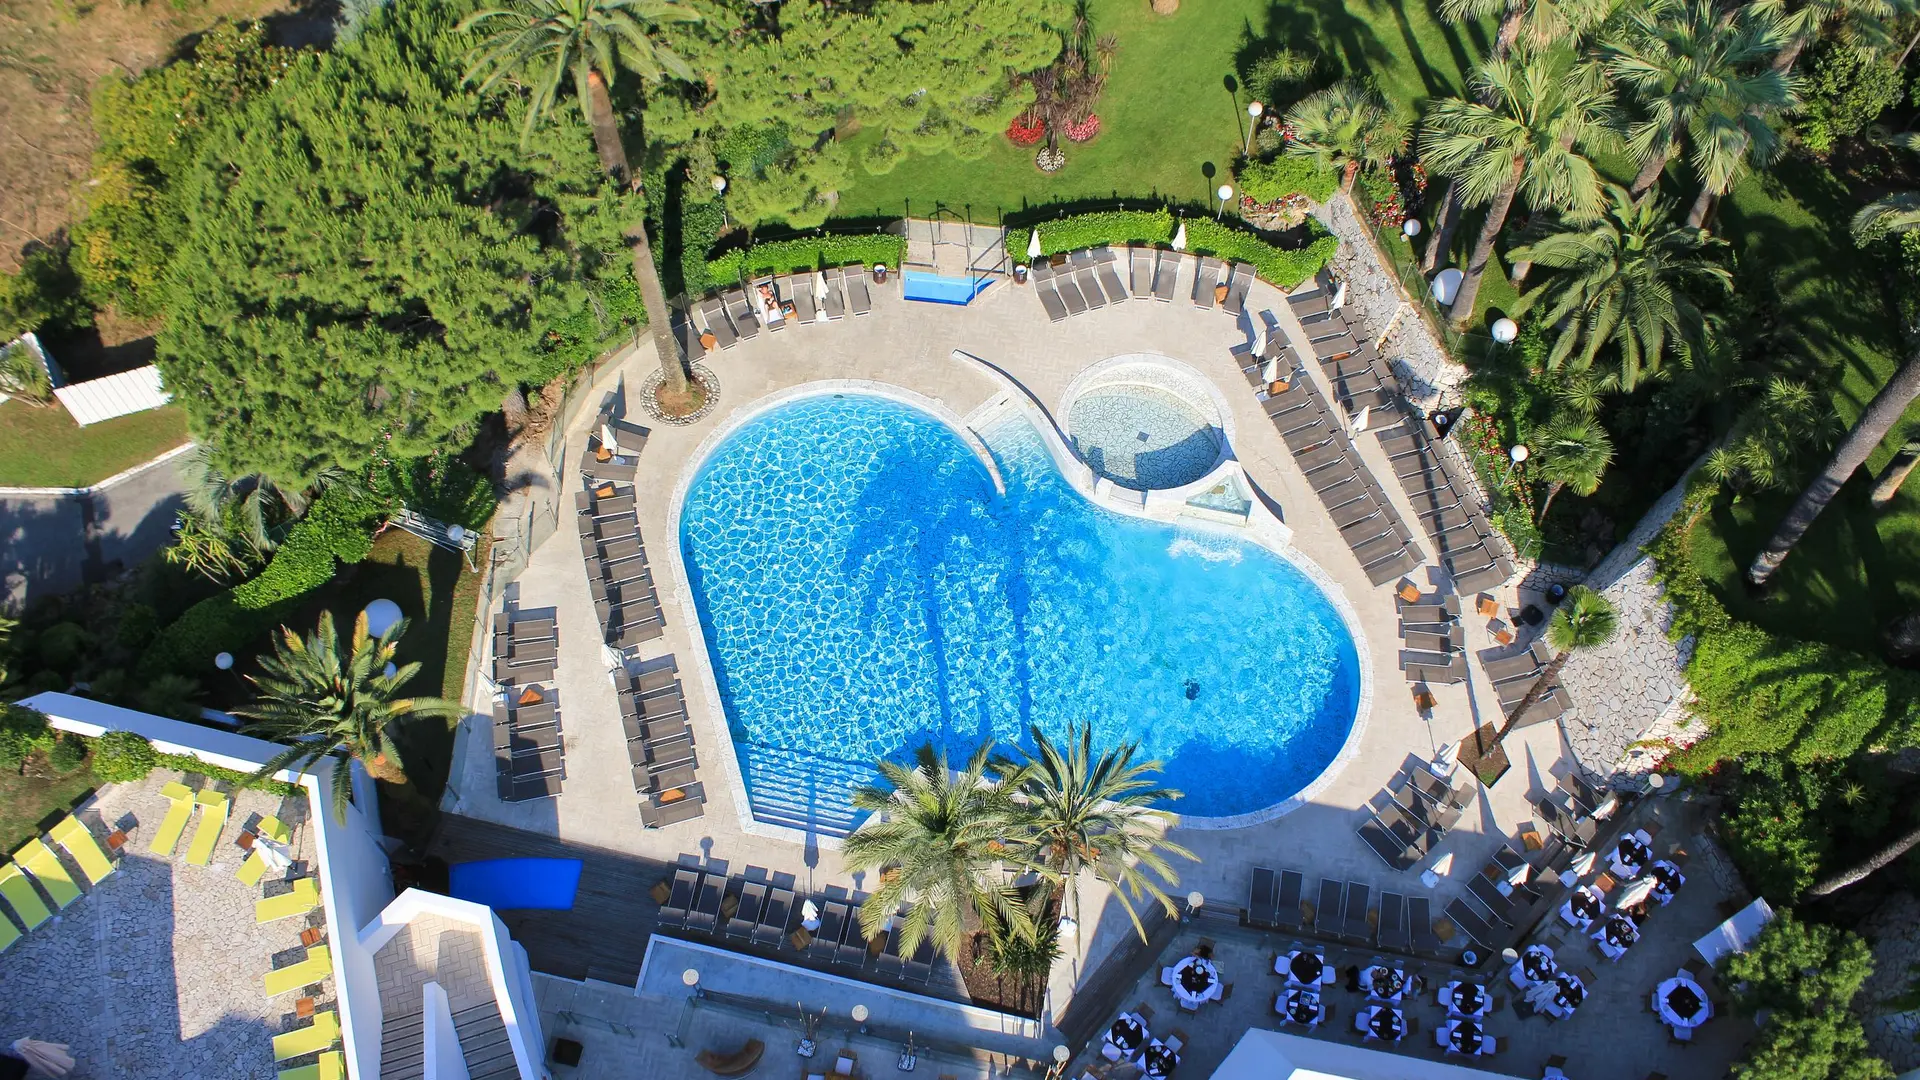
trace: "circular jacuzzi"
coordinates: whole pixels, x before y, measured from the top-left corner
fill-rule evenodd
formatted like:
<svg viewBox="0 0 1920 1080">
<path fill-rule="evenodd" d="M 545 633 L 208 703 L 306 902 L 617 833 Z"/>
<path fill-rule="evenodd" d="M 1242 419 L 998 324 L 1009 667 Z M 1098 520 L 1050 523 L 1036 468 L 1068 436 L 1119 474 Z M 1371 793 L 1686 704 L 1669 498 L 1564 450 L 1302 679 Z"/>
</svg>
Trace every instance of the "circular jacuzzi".
<svg viewBox="0 0 1920 1080">
<path fill-rule="evenodd" d="M 1063 412 L 1067 436 L 1077 454 L 1097 475 L 1134 491 L 1157 491 L 1183 487 L 1203 479 L 1227 457 L 1228 435 L 1222 430 L 1221 412 L 1204 378 L 1170 358 L 1137 354 L 1112 358 L 1090 367 L 1069 387 Z"/>
</svg>

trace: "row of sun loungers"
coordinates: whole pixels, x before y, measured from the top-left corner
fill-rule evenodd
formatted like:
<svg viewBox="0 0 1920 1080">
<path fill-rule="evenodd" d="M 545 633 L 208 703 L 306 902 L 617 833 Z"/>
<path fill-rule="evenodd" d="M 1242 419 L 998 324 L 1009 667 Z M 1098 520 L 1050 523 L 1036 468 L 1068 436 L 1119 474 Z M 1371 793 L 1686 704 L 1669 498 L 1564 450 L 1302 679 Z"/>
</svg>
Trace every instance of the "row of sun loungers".
<svg viewBox="0 0 1920 1080">
<path fill-rule="evenodd" d="M 1395 871 L 1407 871 L 1422 861 L 1461 817 L 1472 798 L 1471 788 L 1456 788 L 1424 767 L 1414 767 L 1401 782 L 1389 790 L 1390 801 L 1357 830 L 1362 841 Z"/>
<path fill-rule="evenodd" d="M 600 410 L 580 460 L 580 470 L 586 476 L 594 480 L 632 483 L 637 471 L 637 459 L 650 433 L 643 427 L 614 417 L 614 397 L 610 394 Z"/>
<path fill-rule="evenodd" d="M 1483 667 L 1494 686 L 1502 711 L 1510 711 L 1528 694 L 1552 658 L 1543 641 L 1535 640 L 1526 651 L 1500 659 L 1483 662 Z M 1567 710 L 1570 700 L 1565 687 L 1556 680 L 1528 710 L 1522 720 L 1526 725 L 1556 719 Z"/>
<path fill-rule="evenodd" d="M 616 680 L 625 682 L 619 696 L 625 738 L 643 825 L 652 830 L 703 816 L 704 812 L 704 787 L 697 779 L 698 762 L 681 684 L 672 669 L 662 669 L 631 677 L 617 671 Z"/>
<path fill-rule="evenodd" d="M 1458 596 L 1419 595 L 1409 582 L 1398 598 L 1400 616 L 1399 627 L 1405 649 L 1400 654 L 1400 665 L 1409 682 L 1428 685 L 1464 682 L 1468 674 L 1464 648 L 1464 630 L 1460 622 L 1460 606 Z"/>
<path fill-rule="evenodd" d="M 1544 794 L 1535 801 L 1534 807 L 1542 822 L 1563 842 L 1573 848 L 1589 848 L 1599 835 L 1602 819 L 1611 815 L 1618 801 L 1611 793 L 1603 794 L 1594 790 L 1575 774 L 1559 779 L 1555 791 Z"/>
<path fill-rule="evenodd" d="M 1359 458 L 1342 422 L 1328 409 L 1324 399 L 1276 333 L 1269 338 L 1265 355 L 1249 351 L 1241 357 L 1243 371 L 1263 402 L 1263 407 L 1371 581 L 1378 586 L 1405 574 L 1420 565 L 1420 555 L 1400 517 Z"/>
<path fill-rule="evenodd" d="M 1459 468 L 1433 441 L 1420 418 L 1408 415 L 1400 424 L 1376 432 L 1398 480 L 1412 502 L 1421 523 L 1433 539 L 1439 557 L 1447 568 L 1457 592 L 1464 594 L 1488 591 L 1510 579 L 1515 571 L 1491 525 L 1483 518 L 1472 488 L 1456 473 Z"/>
<path fill-rule="evenodd" d="M 1367 409 L 1384 409 L 1394 404 L 1398 395 L 1397 381 L 1380 360 L 1375 344 L 1368 339 L 1365 329 L 1350 323 L 1341 310 L 1333 306 L 1334 284 L 1329 274 L 1321 273 L 1311 289 L 1302 288 L 1289 295 L 1289 306 L 1309 339 L 1311 351 L 1329 380 L 1335 399 L 1347 414 L 1356 415 Z"/>
<path fill-rule="evenodd" d="M 701 359 L 710 345 L 726 351 L 742 341 L 753 339 L 764 328 L 771 332 L 783 331 L 788 325 L 837 320 L 850 313 L 858 317 L 873 312 L 873 300 L 864 265 L 842 269 L 837 267 L 811 274 L 801 273 L 761 279 L 748 287 L 734 286 L 720 295 L 710 295 L 700 300 L 698 321 L 692 311 L 675 312 L 676 334 L 690 359 Z M 759 308 L 760 288 L 770 289 L 777 305 L 792 305 L 792 311 L 779 320 L 764 319 Z"/>
<path fill-rule="evenodd" d="M 1434 931 L 1428 897 L 1381 891 L 1377 909 L 1371 906 L 1372 887 L 1365 883 L 1322 879 L 1315 902 L 1302 899 L 1303 876 L 1299 871 L 1253 868 L 1245 919 L 1249 925 L 1291 932 L 1310 932 L 1324 937 L 1401 952 L 1435 956 L 1443 944 Z"/>
<path fill-rule="evenodd" d="M 501 688 L 493 703 L 493 738 L 499 798 L 508 803 L 558 797 L 565 775 L 561 719 L 557 690 L 553 683 L 557 650 L 557 625 L 550 615 L 526 616 L 510 611 L 503 613 L 493 638 L 495 681 Z"/>
<path fill-rule="evenodd" d="M 1171 303 L 1177 291 L 1182 265 L 1190 263 L 1195 267 L 1188 294 L 1196 306 L 1211 309 L 1217 305 L 1235 317 L 1244 313 L 1246 297 L 1256 274 L 1252 266 L 1238 262 L 1229 267 L 1213 257 L 1187 257 L 1177 252 L 1144 247 L 1124 248 L 1124 256 L 1107 246 L 1079 250 L 1033 264 L 1030 274 L 1033 290 L 1052 322 L 1131 299 L 1149 299 Z"/>
<path fill-rule="evenodd" d="M 6 903 L 0 906 L 0 953 L 9 948 L 23 935 L 3 913 L 9 907 L 22 926 L 30 933 L 83 896 L 78 883 L 52 847 L 35 836 L 13 853 L 12 861 L 0 866 L 0 896 Z M 70 814 L 49 830 L 49 838 L 68 854 L 84 879 L 96 887 L 115 867 L 86 826 Z"/>
<path fill-rule="evenodd" d="M 664 617 L 639 531 L 632 486 L 596 481 L 585 490 L 576 494 L 577 526 L 590 591 L 608 646 L 621 651 L 659 637 L 664 631 Z"/>
<path fill-rule="evenodd" d="M 845 897 L 829 896 L 814 898 L 820 919 L 817 930 L 804 929 L 801 899 L 790 884 L 700 871 L 689 867 L 676 868 L 660 910 L 661 925 L 743 941 L 773 951 L 789 945 L 817 963 L 843 965 L 859 971 L 872 959 L 876 973 L 906 982 L 928 984 L 937 954 L 931 942 L 924 939 L 910 956 L 902 951 L 898 917 L 882 939 L 869 942 L 860 929 L 861 904 Z"/>
</svg>

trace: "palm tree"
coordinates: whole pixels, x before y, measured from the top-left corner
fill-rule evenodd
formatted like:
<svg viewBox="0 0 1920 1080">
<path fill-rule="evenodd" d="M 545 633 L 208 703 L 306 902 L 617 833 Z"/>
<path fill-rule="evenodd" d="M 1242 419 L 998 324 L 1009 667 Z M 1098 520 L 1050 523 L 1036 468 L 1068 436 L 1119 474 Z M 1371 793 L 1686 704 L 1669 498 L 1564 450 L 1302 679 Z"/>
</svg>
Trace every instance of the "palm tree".
<svg viewBox="0 0 1920 1080">
<path fill-rule="evenodd" d="M 1538 474 L 1549 483 L 1548 492 L 1539 513 L 1539 520 L 1545 521 L 1552 502 L 1563 489 L 1571 487 L 1584 498 L 1594 493 L 1613 458 L 1614 450 L 1609 434 L 1599 422 L 1590 416 L 1563 412 L 1538 430 L 1531 440 Z"/>
<path fill-rule="evenodd" d="M 1916 398 L 1920 398 L 1920 349 L 1913 349 L 1868 405 L 1836 449 L 1825 468 L 1806 487 L 1754 559 L 1747 572 L 1748 580 L 1756 587 L 1765 585 L 1832 499 L 1854 473 L 1889 434 Z M 1908 191 L 1887 196 L 1862 209 L 1854 218 L 1853 229 L 1858 244 L 1867 244 L 1891 232 L 1904 232 L 1920 227 L 1920 193 Z"/>
<path fill-rule="evenodd" d="M 1689 294 L 1731 289 L 1731 275 L 1709 256 L 1727 245 L 1697 229 L 1670 225 L 1671 203 L 1655 199 L 1634 200 L 1628 191 L 1610 185 L 1607 215 L 1586 230 L 1558 232 L 1511 251 L 1510 257 L 1562 271 L 1522 298 L 1521 311 L 1536 312 L 1546 324 L 1563 327 L 1545 361 L 1548 369 L 1590 370 L 1604 347 L 1611 345 L 1618 351 L 1618 387 L 1631 392 L 1643 375 L 1660 369 L 1670 337 L 1696 344 L 1704 331 L 1705 317 Z"/>
<path fill-rule="evenodd" d="M 1864 861 L 1813 885 L 1807 892 L 1808 897 L 1820 897 L 1828 895 L 1863 879 L 1896 860 L 1920 843 L 1920 826 L 1907 831 Z"/>
<path fill-rule="evenodd" d="M 917 750 L 913 767 L 885 760 L 876 764 L 887 786 L 868 785 L 854 790 L 853 806 L 873 814 L 845 841 L 844 858 L 850 871 L 877 871 L 879 883 L 860 913 L 863 932 L 870 938 L 881 933 L 886 922 L 904 904 L 910 906 L 898 926 L 902 951 L 911 954 L 925 939 L 957 962 L 966 934 L 964 919 L 969 909 L 989 931 L 1007 928 L 1031 936 L 1032 922 L 1002 871 L 1002 863 L 1019 842 L 1020 815 L 1007 787 L 989 782 L 986 775 L 992 748 L 991 740 L 980 747 L 958 774 L 950 772 L 946 756 L 928 743 Z"/>
<path fill-rule="evenodd" d="M 1877 48 L 1888 43 L 1888 25 L 1903 12 L 1903 6 L 1892 0 L 1786 0 L 1757 0 L 1753 5 L 1761 14 L 1779 23 L 1780 47 L 1773 63 L 1774 70 L 1783 74 L 1790 72 L 1805 48 L 1829 30 L 1850 43 Z"/>
<path fill-rule="evenodd" d="M 321 613 L 315 632 L 304 639 L 283 625 L 273 654 L 260 658 L 261 676 L 248 676 L 258 695 L 251 704 L 232 710 L 238 715 L 254 720 L 265 737 L 294 743 L 252 774 L 255 781 L 285 769 L 308 766 L 340 746 L 365 765 L 370 775 L 396 783 L 405 781 L 393 735 L 400 722 L 415 718 L 456 719 L 465 712 L 458 702 L 437 698 L 403 698 L 397 694 L 421 669 L 419 661 L 398 665 L 388 674 L 407 624 L 403 618 L 378 638 L 370 636 L 364 611 L 356 618 L 349 650 L 343 655 L 331 611 Z M 351 798 L 350 769 L 335 769 L 332 799 L 337 818 L 343 819 Z"/>
<path fill-rule="evenodd" d="M 1617 616 L 1613 607 L 1601 594 L 1581 584 L 1572 587 L 1549 623 L 1545 640 L 1557 653 L 1525 695 L 1514 707 L 1495 736 L 1494 744 L 1498 746 L 1526 712 L 1545 695 L 1556 682 L 1572 653 L 1604 644 L 1613 638 L 1617 630 Z"/>
<path fill-rule="evenodd" d="M 1391 107 L 1377 90 L 1353 80 L 1343 80 L 1298 102 L 1286 115 L 1286 122 L 1294 131 L 1294 138 L 1288 145 L 1288 152 L 1312 158 L 1320 168 L 1342 171 L 1342 191 L 1350 190 L 1359 168 L 1385 165 L 1407 145 L 1409 123 L 1404 115 Z"/>
<path fill-rule="evenodd" d="M 517 6 L 478 11 L 461 21 L 458 32 L 487 29 L 464 79 L 470 83 L 485 73 L 479 87 L 483 92 L 504 79 L 521 80 L 533 90 L 525 121 L 526 133 L 553 111 L 570 77 L 577 100 L 590 125 L 601 164 L 614 181 L 637 196 L 643 195 L 641 175 L 631 170 L 609 96 L 617 69 L 625 68 L 649 84 L 668 78 L 693 79 L 695 74 L 686 62 L 649 36 L 649 29 L 662 23 L 700 22 L 701 14 L 671 0 L 518 0 Z M 678 347 L 671 334 L 669 309 L 642 222 L 635 222 L 629 233 L 634 273 L 661 364 L 663 407 L 687 411 L 697 406 Z"/>
<path fill-rule="evenodd" d="M 1089 723 L 1068 732 L 1066 748 L 1052 742 L 1037 726 L 1030 728 L 1035 748 L 1020 764 L 1004 770 L 1007 784 L 1022 797 L 1028 816 L 1018 847 L 1022 860 L 1066 885 L 1072 899 L 1072 917 L 1079 920 L 1078 878 L 1086 870 L 1111 887 L 1144 940 L 1145 930 L 1134 903 L 1147 897 L 1173 916 L 1178 910 L 1161 885 L 1177 886 L 1178 875 L 1165 856 L 1198 857 L 1165 835 L 1178 822 L 1175 814 L 1152 808 L 1152 803 L 1180 798 L 1178 791 L 1155 786 L 1150 777 L 1161 770 L 1159 761 L 1134 762 L 1136 743 L 1094 754 Z"/>
<path fill-rule="evenodd" d="M 1741 12 L 1726 13 L 1712 0 L 1660 0 L 1627 16 L 1618 34 L 1606 46 L 1606 66 L 1613 77 L 1641 107 L 1644 117 L 1627 128 L 1628 151 L 1643 164 L 1629 191 L 1636 200 L 1654 187 L 1684 134 L 1692 150 L 1695 170 L 1705 180 L 1728 177 L 1736 166 L 1741 133 L 1764 157 L 1772 153 L 1775 136 L 1766 118 L 1780 113 L 1792 103 L 1791 85 L 1786 75 L 1766 65 L 1779 47 L 1778 23 Z"/>
<path fill-rule="evenodd" d="M 1916 467 L 1920 467 L 1920 437 L 1906 442 L 1876 480 L 1870 498 L 1870 504 L 1876 510 L 1884 510 L 1891 504 L 1906 480 Z"/>
<path fill-rule="evenodd" d="M 1511 58 L 1491 61 L 1476 76 L 1474 90 L 1484 100 L 1443 99 L 1430 106 L 1422 135 L 1423 153 L 1430 167 L 1450 176 L 1467 204 L 1489 206 L 1452 308 L 1452 323 L 1460 328 L 1471 318 L 1480 283 L 1493 254 L 1493 247 L 1516 197 L 1523 196 L 1536 210 L 1563 210 L 1583 218 L 1599 211 L 1601 182 L 1592 164 L 1575 148 L 1600 133 L 1606 94 L 1588 80 L 1576 77 L 1573 59 L 1563 52 L 1537 55 L 1521 48 Z"/>
</svg>

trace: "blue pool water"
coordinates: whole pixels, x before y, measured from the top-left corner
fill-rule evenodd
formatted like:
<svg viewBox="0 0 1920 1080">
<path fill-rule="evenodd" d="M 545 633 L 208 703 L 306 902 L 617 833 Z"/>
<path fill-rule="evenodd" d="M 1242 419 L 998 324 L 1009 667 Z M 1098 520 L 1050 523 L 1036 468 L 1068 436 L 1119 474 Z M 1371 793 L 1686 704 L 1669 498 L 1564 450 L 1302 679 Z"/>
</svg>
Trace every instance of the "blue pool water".
<svg viewBox="0 0 1920 1080">
<path fill-rule="evenodd" d="M 907 270 L 903 278 L 903 294 L 906 299 L 961 305 L 967 304 L 985 288 L 991 279 L 984 277 L 948 277 L 919 271 Z"/>
<path fill-rule="evenodd" d="M 680 538 L 712 664 L 756 817 L 828 830 L 852 827 L 848 789 L 873 779 L 875 758 L 904 756 L 926 740 L 945 745 L 958 764 L 984 739 L 1023 742 L 1029 720 L 1056 736 L 1079 719 L 1092 721 L 1098 742 L 1132 739 L 1165 764 L 1163 781 L 1187 795 L 1172 808 L 1208 818 L 1246 813 L 1283 801 L 1314 779 L 1338 753 L 1354 720 L 1360 672 L 1353 642 L 1328 598 L 1294 566 L 1266 549 L 1230 536 L 1125 517 L 1091 506 L 1062 479 L 1031 426 L 1017 419 L 983 433 L 1008 486 L 999 496 L 983 464 L 954 432 L 922 410 L 866 394 L 804 398 L 753 418 L 721 443 L 702 466 L 684 499 Z"/>
</svg>

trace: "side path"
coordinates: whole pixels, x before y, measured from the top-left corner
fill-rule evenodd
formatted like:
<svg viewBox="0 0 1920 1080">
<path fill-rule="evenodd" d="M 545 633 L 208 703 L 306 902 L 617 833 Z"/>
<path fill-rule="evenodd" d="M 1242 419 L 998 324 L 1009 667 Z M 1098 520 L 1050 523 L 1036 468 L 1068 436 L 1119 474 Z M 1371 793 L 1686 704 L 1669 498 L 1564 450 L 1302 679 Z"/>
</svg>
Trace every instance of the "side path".
<svg viewBox="0 0 1920 1080">
<path fill-rule="evenodd" d="M 84 585 L 105 581 L 120 569 L 143 560 L 168 542 L 174 517 L 184 502 L 185 485 L 179 469 L 181 456 L 191 444 L 187 444 L 86 489 L 0 489 L 0 609 L 16 611 L 33 600 L 63 594 Z"/>
</svg>

